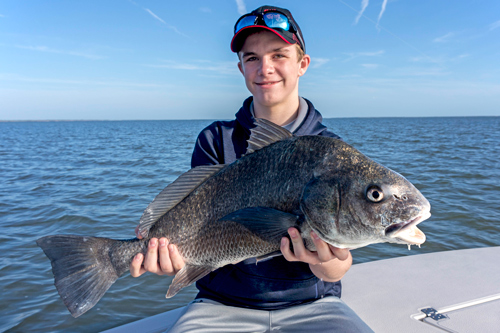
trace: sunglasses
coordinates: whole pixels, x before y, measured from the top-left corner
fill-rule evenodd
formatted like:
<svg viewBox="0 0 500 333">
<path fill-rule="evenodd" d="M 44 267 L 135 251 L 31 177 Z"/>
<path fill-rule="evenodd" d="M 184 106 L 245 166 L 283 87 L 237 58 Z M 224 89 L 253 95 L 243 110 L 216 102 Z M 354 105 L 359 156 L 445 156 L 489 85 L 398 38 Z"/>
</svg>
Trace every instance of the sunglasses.
<svg viewBox="0 0 500 333">
<path fill-rule="evenodd" d="M 243 16 L 236 22 L 234 30 L 235 34 L 240 30 L 246 27 L 257 25 L 263 25 L 273 29 L 277 29 L 276 28 L 293 33 L 297 36 L 302 47 L 304 44 L 300 36 L 297 32 L 297 29 L 293 23 L 288 18 L 285 14 L 275 11 L 271 11 L 261 14 L 247 14 Z"/>
</svg>

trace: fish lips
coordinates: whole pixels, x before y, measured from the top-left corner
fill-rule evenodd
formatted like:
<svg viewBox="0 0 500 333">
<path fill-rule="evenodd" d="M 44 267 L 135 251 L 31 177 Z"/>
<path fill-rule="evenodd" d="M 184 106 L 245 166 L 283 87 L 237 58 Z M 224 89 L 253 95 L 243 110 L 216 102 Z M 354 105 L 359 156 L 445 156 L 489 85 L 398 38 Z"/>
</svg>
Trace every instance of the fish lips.
<svg viewBox="0 0 500 333">
<path fill-rule="evenodd" d="M 419 215 L 412 220 L 399 223 L 393 224 L 389 226 L 385 229 L 385 236 L 392 238 L 396 238 L 408 244 L 413 245 L 419 245 L 425 242 L 426 238 L 425 234 L 421 230 L 416 227 L 416 225 L 427 219 L 431 216 L 431 212 L 426 212 L 426 213 Z"/>
</svg>

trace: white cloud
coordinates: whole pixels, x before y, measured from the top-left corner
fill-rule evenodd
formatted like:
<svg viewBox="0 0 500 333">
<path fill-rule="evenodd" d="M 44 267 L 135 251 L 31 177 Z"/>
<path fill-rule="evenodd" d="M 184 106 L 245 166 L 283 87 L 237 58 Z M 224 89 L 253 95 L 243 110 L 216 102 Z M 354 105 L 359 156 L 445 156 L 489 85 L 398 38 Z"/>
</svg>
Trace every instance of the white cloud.
<svg viewBox="0 0 500 333">
<path fill-rule="evenodd" d="M 359 74 L 349 74 L 347 75 L 342 75 L 338 76 L 338 78 L 343 79 L 355 79 L 362 78 L 363 76 Z"/>
<path fill-rule="evenodd" d="M 462 59 L 466 58 L 470 56 L 470 54 L 463 53 L 453 57 L 445 56 L 439 56 L 431 57 L 427 56 L 415 57 L 410 58 L 410 62 L 430 63 L 444 65 L 451 62 L 451 63 L 456 62 Z"/>
<path fill-rule="evenodd" d="M 377 28 L 378 28 L 380 20 L 381 20 L 382 16 L 385 11 L 387 3 L 388 0 L 384 0 L 382 4 L 382 7 L 378 17 L 377 24 Z"/>
<path fill-rule="evenodd" d="M 146 11 L 152 16 L 156 19 L 163 23 L 164 24 L 166 24 L 166 22 L 155 14 L 149 9 L 148 8 L 144 8 L 145 12 Z"/>
<path fill-rule="evenodd" d="M 41 78 L 27 77 L 15 74 L 0 74 L 0 81 L 12 81 L 32 83 L 52 84 L 73 85 L 103 86 L 116 87 L 130 87 L 141 88 L 164 87 L 168 87 L 167 85 L 163 85 L 152 83 L 142 83 L 122 81 L 110 81 L 88 80 L 72 80 L 52 78 Z"/>
<path fill-rule="evenodd" d="M 210 8 L 206 7 L 203 7 L 199 8 L 200 11 L 206 13 L 212 13 L 212 10 Z"/>
<path fill-rule="evenodd" d="M 156 19 L 158 20 L 167 26 L 167 27 L 175 32 L 180 35 L 188 38 L 190 37 L 181 32 L 174 26 L 168 24 L 162 19 L 155 14 L 150 10 L 146 8 L 142 8 L 146 11 L 152 16 Z"/>
<path fill-rule="evenodd" d="M 365 52 L 347 53 L 343 53 L 349 56 L 345 61 L 349 61 L 355 58 L 362 57 L 369 57 L 380 56 L 384 54 L 386 52 L 383 50 L 378 50 L 380 51 L 369 52 Z"/>
<path fill-rule="evenodd" d="M 185 37 L 190 38 L 190 37 L 181 32 L 174 26 L 168 24 L 161 18 L 149 9 L 147 8 L 142 7 L 135 2 L 131 0 L 129 0 L 129 2 L 136 6 L 140 7 L 145 11 L 151 15 L 151 16 L 165 25 L 176 33 L 180 35 Z"/>
<path fill-rule="evenodd" d="M 430 67 L 424 68 L 412 67 L 407 68 L 400 68 L 395 70 L 394 74 L 397 78 L 398 76 L 423 77 L 433 77 L 431 76 L 438 77 L 447 76 L 452 74 L 452 72 L 448 71 L 444 68 L 440 67 Z"/>
<path fill-rule="evenodd" d="M 380 51 L 370 52 L 359 52 L 358 55 L 361 56 L 379 56 L 385 53 L 385 51 L 383 50 L 378 50 Z"/>
<path fill-rule="evenodd" d="M 5 15 L 1 14 L 0 13 L 0 17 L 3 18 L 5 17 Z"/>
<path fill-rule="evenodd" d="M 14 47 L 24 49 L 35 51 L 44 52 L 50 53 L 63 54 L 82 57 L 95 60 L 98 59 L 102 59 L 106 57 L 104 57 L 93 54 L 74 51 L 61 50 L 55 49 L 50 48 L 46 46 L 34 46 L 18 45 L 14 45 Z"/>
<path fill-rule="evenodd" d="M 190 63 L 183 63 L 175 61 L 167 60 L 160 64 L 148 64 L 142 65 L 146 67 L 159 68 L 193 71 L 207 72 L 205 71 L 213 72 L 217 72 L 218 74 L 222 74 L 239 75 L 240 73 L 237 68 L 236 62 L 222 62 L 216 63 L 209 61 L 203 60 L 197 61 Z"/>
<path fill-rule="evenodd" d="M 424 62 L 437 63 L 441 63 L 443 59 L 435 57 L 434 58 L 425 56 L 420 56 L 418 57 L 411 57 L 410 60 L 412 62 Z"/>
<path fill-rule="evenodd" d="M 361 64 L 361 66 L 367 69 L 375 69 L 379 67 L 379 64 Z"/>
<path fill-rule="evenodd" d="M 455 36 L 455 34 L 454 32 L 450 32 L 440 37 L 435 38 L 433 41 L 434 42 L 439 43 L 448 42 L 451 37 Z"/>
<path fill-rule="evenodd" d="M 489 25 L 489 29 L 490 31 L 500 27 L 500 20 L 497 21 Z"/>
<path fill-rule="evenodd" d="M 356 25 L 359 21 L 359 20 L 363 15 L 364 11 L 365 11 L 369 4 L 369 0 L 362 0 L 361 3 L 361 10 L 359 11 L 357 16 L 356 16 L 354 24 Z M 380 12 L 379 13 L 378 18 L 376 24 L 377 30 L 379 27 L 379 23 L 386 9 L 387 4 L 388 0 L 383 0 Z M 341 2 L 348 6 L 347 4 L 342 1 Z M 370 18 L 369 20 L 373 22 Z"/>
<path fill-rule="evenodd" d="M 353 24 L 357 24 L 359 20 L 363 14 L 369 3 L 369 0 L 362 0 L 361 6 L 361 10 L 359 11 L 358 15 L 355 19 L 355 23 Z"/>
<path fill-rule="evenodd" d="M 322 66 L 328 62 L 330 61 L 330 59 L 324 58 L 312 58 L 311 61 L 311 68 L 318 68 Z"/>
<path fill-rule="evenodd" d="M 236 0 L 236 1 L 238 12 L 241 15 L 243 15 L 247 13 L 246 7 L 244 1 L 245 0 Z"/>
</svg>

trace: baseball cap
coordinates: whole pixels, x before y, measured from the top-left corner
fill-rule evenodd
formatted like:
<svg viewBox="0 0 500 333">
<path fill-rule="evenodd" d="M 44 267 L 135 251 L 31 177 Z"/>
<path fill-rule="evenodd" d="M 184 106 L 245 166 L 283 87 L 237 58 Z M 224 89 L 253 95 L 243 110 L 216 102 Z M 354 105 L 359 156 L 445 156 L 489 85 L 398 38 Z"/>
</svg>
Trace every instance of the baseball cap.
<svg viewBox="0 0 500 333">
<path fill-rule="evenodd" d="M 231 50 L 234 52 L 239 52 L 243 46 L 245 41 L 248 36 L 258 30 L 264 29 L 273 32 L 288 44 L 298 44 L 305 53 L 305 43 L 300 29 L 289 10 L 283 8 L 272 6 L 262 6 L 240 17 L 236 23 L 234 29 L 234 35 L 231 44 Z"/>
</svg>

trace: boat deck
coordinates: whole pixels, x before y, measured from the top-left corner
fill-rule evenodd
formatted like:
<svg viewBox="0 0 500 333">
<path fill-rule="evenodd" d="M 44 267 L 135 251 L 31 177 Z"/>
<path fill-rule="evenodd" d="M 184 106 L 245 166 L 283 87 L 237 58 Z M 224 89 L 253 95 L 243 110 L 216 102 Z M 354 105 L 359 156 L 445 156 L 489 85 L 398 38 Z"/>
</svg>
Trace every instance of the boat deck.
<svg viewBox="0 0 500 333">
<path fill-rule="evenodd" d="M 376 332 L 500 332 L 500 246 L 474 249 L 450 251 L 403 257 L 354 265 L 343 280 L 343 300 Z"/>
<path fill-rule="evenodd" d="M 374 331 L 387 333 L 396 332 L 500 332 L 500 246 L 474 249 L 441 252 L 389 259 L 354 265 L 343 280 L 343 299 Z M 166 331 L 182 312 L 183 308 L 174 310 L 106 331 L 107 333 L 134 332 L 152 333 Z"/>
</svg>

